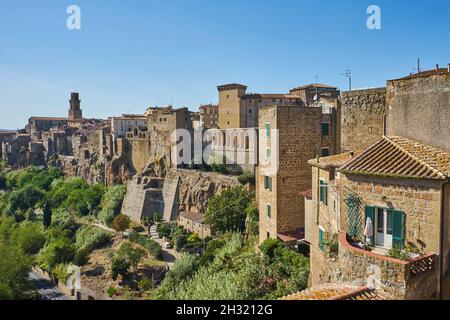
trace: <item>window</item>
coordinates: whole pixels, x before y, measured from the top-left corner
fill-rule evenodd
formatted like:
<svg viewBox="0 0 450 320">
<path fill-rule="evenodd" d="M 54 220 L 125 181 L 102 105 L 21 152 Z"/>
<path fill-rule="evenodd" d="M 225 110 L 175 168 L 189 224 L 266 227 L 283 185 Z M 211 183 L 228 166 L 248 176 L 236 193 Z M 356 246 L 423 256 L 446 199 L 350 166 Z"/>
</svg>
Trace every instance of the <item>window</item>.
<svg viewBox="0 0 450 320">
<path fill-rule="evenodd" d="M 249 109 L 249 114 L 252 114 L 252 109 Z"/>
<path fill-rule="evenodd" d="M 325 205 L 327 205 L 327 188 L 328 190 L 327 182 L 323 180 L 320 180 L 320 202 L 321 202 Z"/>
<path fill-rule="evenodd" d="M 267 204 L 267 216 L 270 220 L 271 216 L 271 205 L 269 204 Z"/>
<path fill-rule="evenodd" d="M 322 252 L 324 252 L 324 247 L 325 233 L 322 227 L 319 227 L 319 250 Z"/>
<path fill-rule="evenodd" d="M 370 240 L 370 245 L 379 246 L 390 250 L 393 247 L 403 249 L 405 240 L 405 214 L 400 211 L 383 208 L 369 206 L 365 206 L 365 223 L 370 218 L 372 223 L 373 235 Z"/>
<path fill-rule="evenodd" d="M 271 157 L 271 151 L 269 147 L 267 147 L 266 152 L 266 161 L 270 161 Z"/>
<path fill-rule="evenodd" d="M 330 155 L 329 148 L 322 148 L 322 157 L 328 157 Z"/>
<path fill-rule="evenodd" d="M 267 238 L 265 239 L 270 239 L 270 232 L 267 232 L 266 235 Z"/>
<path fill-rule="evenodd" d="M 264 189 L 267 190 L 272 191 L 272 178 L 267 176 L 264 176 Z"/>
<path fill-rule="evenodd" d="M 328 123 L 322 123 L 322 136 L 329 136 L 330 128 L 330 124 Z"/>
<path fill-rule="evenodd" d="M 266 130 L 266 137 L 269 138 L 271 137 L 271 126 L 269 122 L 267 122 L 265 126 Z"/>
</svg>

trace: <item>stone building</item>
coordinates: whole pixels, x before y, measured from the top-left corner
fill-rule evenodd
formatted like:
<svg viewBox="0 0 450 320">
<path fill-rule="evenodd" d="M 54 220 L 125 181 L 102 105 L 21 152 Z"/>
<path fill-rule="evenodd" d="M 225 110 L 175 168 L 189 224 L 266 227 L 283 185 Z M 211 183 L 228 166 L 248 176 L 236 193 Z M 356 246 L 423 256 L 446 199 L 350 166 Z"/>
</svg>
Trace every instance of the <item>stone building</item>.
<svg viewBox="0 0 450 320">
<path fill-rule="evenodd" d="M 260 109 L 259 116 L 259 164 L 257 171 L 258 206 L 260 217 L 259 222 L 260 240 L 264 241 L 268 238 L 278 238 L 287 242 L 294 242 L 298 239 L 302 238 L 305 224 L 304 200 L 298 193 L 310 188 L 311 180 L 311 170 L 307 162 L 310 158 L 320 154 L 322 142 L 322 109 L 310 107 L 274 106 Z"/>
<path fill-rule="evenodd" d="M 53 128 L 60 128 L 68 125 L 68 119 L 63 117 L 32 117 L 28 119 L 27 131 L 33 140 L 40 140 L 42 137 L 42 133 L 48 131 Z"/>
<path fill-rule="evenodd" d="M 286 105 L 293 106 L 303 106 L 304 104 L 299 96 L 291 94 L 258 94 L 246 93 L 247 87 L 240 84 L 229 84 L 218 86 L 219 96 L 219 118 L 218 125 L 220 129 L 249 128 L 256 128 L 258 125 L 258 112 L 260 108 L 272 105 L 278 105 L 282 106 Z"/>
<path fill-rule="evenodd" d="M 385 131 L 386 97 L 386 88 L 376 88 L 374 89 L 367 89 L 342 92 L 341 97 L 341 110 L 340 115 L 341 137 L 341 152 L 348 152 L 352 151 L 356 152 L 361 151 L 370 146 L 381 138 Z"/>
<path fill-rule="evenodd" d="M 148 134 L 150 142 L 150 162 L 157 162 L 164 172 L 169 168 L 176 167 L 177 163 L 185 162 L 186 165 L 190 163 L 192 159 L 193 130 L 191 112 L 186 108 L 175 109 L 171 106 L 161 108 L 150 108 L 146 111 Z M 174 152 L 176 145 L 182 140 L 178 135 L 175 140 L 173 135 L 183 133 L 178 129 L 184 129 L 186 133 L 190 133 L 191 143 L 188 150 L 178 150 L 178 152 Z"/>
<path fill-rule="evenodd" d="M 337 87 L 321 84 L 311 84 L 299 87 L 290 90 L 290 94 L 301 98 L 305 106 L 312 106 L 320 103 L 320 107 L 325 107 L 327 106 L 332 107 L 336 107 L 336 104 L 339 99 L 340 93 Z"/>
<path fill-rule="evenodd" d="M 16 132 L 4 131 L 0 131 L 0 159 L 2 159 L 2 144 L 5 142 L 11 142 L 14 138 L 16 134 Z"/>
<path fill-rule="evenodd" d="M 204 129 L 218 128 L 219 109 L 220 108 L 216 105 L 208 104 L 210 105 L 203 105 L 199 107 L 200 117 L 200 121 L 201 127 L 206 128 Z"/>
<path fill-rule="evenodd" d="M 147 127 L 147 119 L 145 115 L 131 114 L 123 114 L 120 116 L 114 117 L 110 117 L 109 120 L 111 124 L 111 131 L 113 139 L 115 145 L 118 138 L 125 138 L 127 132 L 131 132 L 133 128 L 138 127 Z M 113 152 L 116 153 L 116 148 Z"/>
<path fill-rule="evenodd" d="M 211 226 L 205 223 L 205 218 L 204 214 L 191 212 L 181 212 L 178 219 L 178 224 L 183 227 L 187 230 L 191 232 L 197 233 L 202 240 L 213 235 L 213 230 L 212 232 Z"/>
<path fill-rule="evenodd" d="M 449 298 L 450 226 L 449 222 L 450 206 L 450 154 L 446 151 L 405 138 L 392 136 L 382 138 L 376 143 L 341 166 L 333 182 L 333 170 L 325 170 L 323 165 L 331 159 L 322 159 L 313 163 L 316 179 L 320 176 L 319 184 L 313 180 L 313 206 L 312 219 L 316 222 L 311 243 L 311 274 L 312 286 L 328 282 L 354 283 L 370 286 L 397 299 L 428 299 Z M 333 198 L 333 193 L 338 193 L 338 210 L 335 216 L 325 202 Z M 337 251 L 330 253 L 326 240 L 330 240 L 332 235 L 335 235 Z M 393 248 L 403 252 L 403 258 L 389 254 Z M 371 230 L 371 236 L 366 238 L 367 230 Z M 340 165 L 338 160 L 334 166 Z"/>
<path fill-rule="evenodd" d="M 425 71 L 395 80 L 391 80 L 387 82 L 387 112 L 386 127 L 387 135 L 401 136 L 416 140 L 438 147 L 450 150 L 450 66 L 444 69 L 439 67 L 434 70 Z"/>
</svg>

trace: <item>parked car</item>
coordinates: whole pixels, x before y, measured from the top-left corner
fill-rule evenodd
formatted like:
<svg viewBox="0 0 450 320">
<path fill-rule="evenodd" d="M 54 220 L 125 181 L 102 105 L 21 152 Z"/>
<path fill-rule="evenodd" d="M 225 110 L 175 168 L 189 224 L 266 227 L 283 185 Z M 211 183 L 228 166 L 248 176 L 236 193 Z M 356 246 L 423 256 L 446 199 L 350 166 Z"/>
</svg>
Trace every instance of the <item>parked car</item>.
<svg viewBox="0 0 450 320">
<path fill-rule="evenodd" d="M 167 249 L 172 249 L 172 245 L 168 242 L 165 242 L 163 245 L 164 248 Z"/>
</svg>

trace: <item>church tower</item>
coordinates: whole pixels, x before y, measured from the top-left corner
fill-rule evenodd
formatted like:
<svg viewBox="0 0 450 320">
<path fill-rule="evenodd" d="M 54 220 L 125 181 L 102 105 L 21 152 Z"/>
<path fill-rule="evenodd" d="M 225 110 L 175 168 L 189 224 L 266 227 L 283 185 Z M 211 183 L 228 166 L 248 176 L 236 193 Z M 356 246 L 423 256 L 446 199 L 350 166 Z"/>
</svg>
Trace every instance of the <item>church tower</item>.
<svg viewBox="0 0 450 320">
<path fill-rule="evenodd" d="M 71 93 L 70 107 L 69 111 L 69 115 L 68 120 L 70 121 L 74 121 L 81 120 L 82 118 L 82 111 L 80 105 L 81 101 L 79 99 L 79 93 Z"/>
</svg>

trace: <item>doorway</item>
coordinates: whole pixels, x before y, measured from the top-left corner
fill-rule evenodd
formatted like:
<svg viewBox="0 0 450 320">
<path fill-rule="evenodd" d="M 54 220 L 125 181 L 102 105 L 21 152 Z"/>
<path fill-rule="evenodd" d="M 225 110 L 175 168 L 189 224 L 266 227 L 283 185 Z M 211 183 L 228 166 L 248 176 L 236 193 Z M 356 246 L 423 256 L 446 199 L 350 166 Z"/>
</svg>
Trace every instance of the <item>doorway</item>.
<svg viewBox="0 0 450 320">
<path fill-rule="evenodd" d="M 376 232 L 375 237 L 375 245 L 387 249 L 391 249 L 393 241 L 393 214 L 392 210 L 377 208 L 376 217 L 375 228 Z"/>
</svg>

